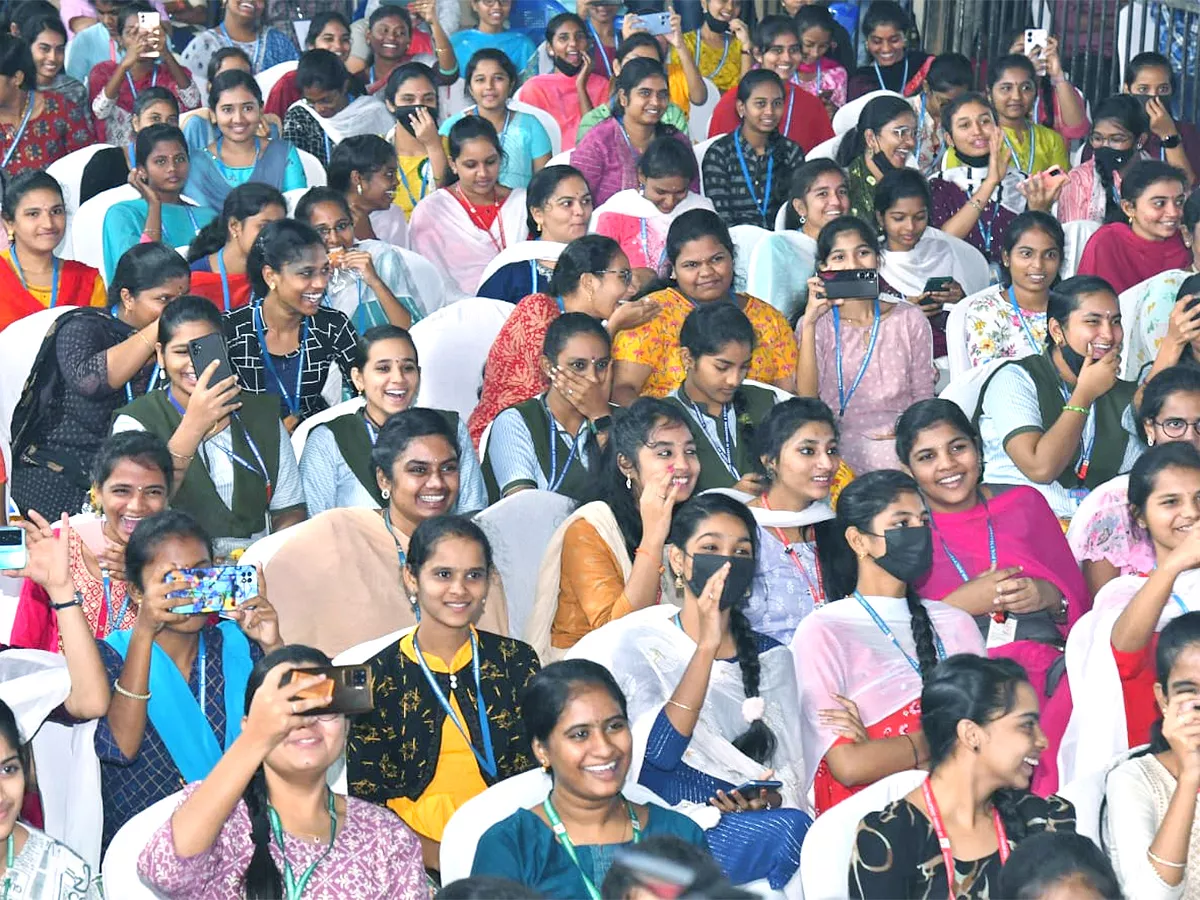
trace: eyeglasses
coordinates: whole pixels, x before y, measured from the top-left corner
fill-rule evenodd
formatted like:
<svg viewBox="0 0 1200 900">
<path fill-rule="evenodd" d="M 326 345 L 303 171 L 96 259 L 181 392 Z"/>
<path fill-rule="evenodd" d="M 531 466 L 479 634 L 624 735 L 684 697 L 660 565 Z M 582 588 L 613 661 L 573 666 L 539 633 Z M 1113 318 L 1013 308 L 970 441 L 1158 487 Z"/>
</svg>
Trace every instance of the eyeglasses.
<svg viewBox="0 0 1200 900">
<path fill-rule="evenodd" d="M 631 269 L 604 269 L 598 270 L 591 273 L 600 276 L 607 274 L 613 274 L 619 277 L 627 288 L 632 282 L 633 274 Z"/>
<path fill-rule="evenodd" d="M 898 140 L 902 141 L 914 135 L 915 133 L 915 129 L 905 126 L 900 126 L 888 130 Z"/>
<path fill-rule="evenodd" d="M 1132 135 L 1108 135 L 1108 136 L 1092 133 L 1089 138 L 1091 146 L 1095 148 L 1105 147 L 1106 146 L 1115 149 L 1127 149 L 1132 146 L 1134 139 Z"/>
<path fill-rule="evenodd" d="M 326 225 L 316 226 L 314 230 L 324 240 L 334 233 L 344 233 L 353 229 L 353 223 L 349 220 L 340 220 L 331 227 Z"/>
<path fill-rule="evenodd" d="M 1190 427 L 1198 437 L 1200 437 L 1200 419 L 1190 422 L 1184 418 L 1172 417 L 1161 421 L 1152 419 L 1153 424 L 1160 428 L 1166 436 L 1175 439 L 1184 438 L 1187 434 Z"/>
</svg>

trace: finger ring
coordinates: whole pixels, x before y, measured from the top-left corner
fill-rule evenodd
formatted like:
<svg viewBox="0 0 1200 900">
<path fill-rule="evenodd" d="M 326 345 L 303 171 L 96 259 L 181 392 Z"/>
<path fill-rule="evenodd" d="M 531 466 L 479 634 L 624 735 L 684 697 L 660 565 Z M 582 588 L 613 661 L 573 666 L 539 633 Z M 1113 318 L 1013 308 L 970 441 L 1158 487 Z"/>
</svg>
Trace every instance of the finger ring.
<svg viewBox="0 0 1200 900">
<path fill-rule="evenodd" d="M 567 393 L 569 396 L 573 396 L 573 389 L 569 389 L 568 388 Z"/>
<path fill-rule="evenodd" d="M 296 713 L 295 707 L 296 703 L 295 701 L 291 701 L 290 705 L 290 709 L 292 714 L 295 715 Z"/>
</svg>

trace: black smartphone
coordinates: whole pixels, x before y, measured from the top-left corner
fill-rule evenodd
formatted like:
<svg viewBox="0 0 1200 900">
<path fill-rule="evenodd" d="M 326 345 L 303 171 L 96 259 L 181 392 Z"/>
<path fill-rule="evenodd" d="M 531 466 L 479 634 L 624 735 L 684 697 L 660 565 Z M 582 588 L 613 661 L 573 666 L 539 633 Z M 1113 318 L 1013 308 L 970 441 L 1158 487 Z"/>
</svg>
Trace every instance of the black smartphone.
<svg viewBox="0 0 1200 900">
<path fill-rule="evenodd" d="M 945 276 L 943 277 L 934 277 L 927 279 L 923 290 L 926 293 L 939 293 L 947 291 L 955 279 L 951 276 Z"/>
<path fill-rule="evenodd" d="M 208 384 L 215 384 L 234 375 L 234 371 L 228 357 L 227 348 L 223 334 L 218 331 L 188 342 L 189 354 L 198 379 L 202 376 L 206 368 L 215 360 L 219 363 Z"/>
<path fill-rule="evenodd" d="M 830 299 L 873 299 L 879 296 L 878 273 L 876 269 L 857 269 L 853 270 L 821 271 L 819 276 L 825 284 L 826 296 Z"/>
<path fill-rule="evenodd" d="M 300 676 L 322 674 L 326 676 L 325 681 L 299 692 L 295 697 L 303 699 L 322 697 L 332 697 L 329 705 L 309 710 L 307 715 L 317 715 L 335 713 L 350 715 L 369 712 L 374 709 L 373 686 L 373 675 L 370 667 L 363 665 L 329 666 L 305 667 L 285 672 L 281 680 L 281 686 L 290 683 L 295 672 Z"/>
</svg>

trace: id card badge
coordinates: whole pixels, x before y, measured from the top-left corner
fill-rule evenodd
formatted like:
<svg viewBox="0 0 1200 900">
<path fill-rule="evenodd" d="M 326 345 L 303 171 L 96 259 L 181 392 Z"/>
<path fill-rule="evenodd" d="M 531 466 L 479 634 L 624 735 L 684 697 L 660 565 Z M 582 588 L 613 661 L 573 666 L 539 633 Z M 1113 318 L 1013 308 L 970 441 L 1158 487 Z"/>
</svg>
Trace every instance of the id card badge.
<svg viewBox="0 0 1200 900">
<path fill-rule="evenodd" d="M 1090 490 L 1084 487 L 1080 487 L 1078 488 L 1068 489 L 1067 493 L 1072 502 L 1075 505 L 1076 509 L 1089 494 Z"/>
<path fill-rule="evenodd" d="M 305 47 L 308 33 L 310 29 L 311 20 L 305 19 L 301 19 L 293 22 L 293 26 L 301 47 Z"/>
<path fill-rule="evenodd" d="M 1012 643 L 1015 639 L 1017 624 L 1017 618 L 1009 613 L 1003 622 L 997 622 L 993 617 L 989 621 L 989 626 L 986 641 L 986 649 L 991 650 Z"/>
</svg>

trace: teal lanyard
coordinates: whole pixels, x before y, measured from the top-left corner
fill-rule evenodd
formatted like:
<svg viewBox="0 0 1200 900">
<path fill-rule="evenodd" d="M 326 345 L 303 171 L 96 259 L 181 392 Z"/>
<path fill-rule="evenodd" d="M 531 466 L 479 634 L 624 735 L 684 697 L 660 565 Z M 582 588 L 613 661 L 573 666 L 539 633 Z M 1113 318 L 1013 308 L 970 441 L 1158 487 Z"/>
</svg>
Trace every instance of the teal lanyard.
<svg viewBox="0 0 1200 900">
<path fill-rule="evenodd" d="M 308 866 L 297 881 L 287 856 L 282 827 L 278 814 L 273 807 L 268 806 L 268 814 L 271 828 L 283 859 L 283 873 L 287 900 L 300 900 L 306 886 L 317 868 L 332 851 L 337 829 L 337 816 L 333 792 L 329 792 L 328 801 L 328 811 L 330 818 L 330 836 L 329 843 L 322 854 Z"/>
<path fill-rule="evenodd" d="M 602 900 L 602 895 L 594 883 L 584 871 L 579 862 L 574 845 L 569 836 L 563 823 L 555 810 L 549 795 L 541 806 L 549 822 L 557 840 L 578 870 L 580 877 L 591 900 Z M 641 826 L 636 813 L 629 801 L 625 800 L 626 809 L 630 819 L 634 845 L 641 841 Z"/>
<path fill-rule="evenodd" d="M 57 304 L 59 284 L 59 277 L 60 261 L 58 257 L 52 256 L 52 276 L 51 297 L 49 307 L 54 308 Z M 15 241 L 10 248 L 10 256 L 23 288 L 29 291 L 28 284 L 18 257 Z"/>
<path fill-rule="evenodd" d="M 11 831 L 6 841 L 6 868 L 0 898 L 7 900 L 13 880 L 13 867 L 15 859 L 15 840 Z"/>
<path fill-rule="evenodd" d="M 218 271 L 221 281 L 223 297 L 224 312 L 229 312 L 231 303 L 231 293 L 224 258 L 224 248 L 220 249 L 217 254 Z"/>
</svg>

